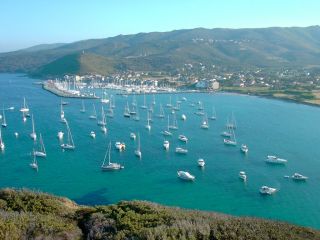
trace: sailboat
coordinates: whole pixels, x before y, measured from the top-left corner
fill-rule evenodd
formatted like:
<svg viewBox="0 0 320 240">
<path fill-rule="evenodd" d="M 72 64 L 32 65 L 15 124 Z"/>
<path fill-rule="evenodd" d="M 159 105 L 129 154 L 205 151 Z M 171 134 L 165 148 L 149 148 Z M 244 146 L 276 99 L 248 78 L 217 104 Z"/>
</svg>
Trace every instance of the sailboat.
<svg viewBox="0 0 320 240">
<path fill-rule="evenodd" d="M 173 120 L 172 125 L 169 125 L 169 129 L 174 130 L 178 130 L 178 125 L 175 113 L 173 116 Z"/>
<path fill-rule="evenodd" d="M 26 102 L 26 100 L 24 97 L 23 101 L 24 99 L 23 104 L 23 105 L 21 109 L 20 108 L 20 112 L 24 112 L 25 113 L 29 112 L 29 109 Z"/>
<path fill-rule="evenodd" d="M 203 129 L 208 129 L 209 127 L 208 119 L 206 113 L 203 118 L 203 119 L 202 123 L 200 127 Z"/>
<path fill-rule="evenodd" d="M 89 119 L 96 119 L 97 117 L 96 109 L 94 104 L 92 104 L 93 108 L 92 116 L 91 114 L 89 117 Z"/>
<path fill-rule="evenodd" d="M 236 121 L 234 115 L 232 111 L 232 114 L 231 119 L 229 123 L 227 123 L 227 127 L 234 129 L 238 128 L 237 127 Z"/>
<path fill-rule="evenodd" d="M 141 107 L 140 105 L 140 108 L 145 109 L 147 109 L 146 101 L 146 97 L 144 92 L 144 103 Z"/>
<path fill-rule="evenodd" d="M 112 106 L 112 102 L 113 96 L 111 96 L 109 104 L 109 109 L 107 111 L 107 115 L 106 113 L 107 117 L 112 118 L 114 117 L 114 112 Z"/>
<path fill-rule="evenodd" d="M 66 123 L 66 119 L 64 114 L 63 105 L 61 101 L 60 108 L 60 120 L 62 123 Z"/>
<path fill-rule="evenodd" d="M 35 141 L 36 141 L 37 137 L 35 130 L 35 127 L 33 115 L 32 113 L 32 133 L 30 133 L 30 137 Z"/>
<path fill-rule="evenodd" d="M 171 97 L 170 95 L 169 99 L 169 103 L 166 104 L 166 107 L 171 108 L 172 108 Z"/>
<path fill-rule="evenodd" d="M 80 110 L 81 113 L 85 113 L 86 111 L 83 99 L 82 101 L 82 108 Z"/>
<path fill-rule="evenodd" d="M 213 106 L 212 112 L 212 116 L 209 118 L 212 120 L 216 120 L 217 118 L 215 109 Z"/>
<path fill-rule="evenodd" d="M 129 107 L 128 102 L 127 103 L 124 110 L 124 117 L 129 118 L 130 118 L 130 111 Z"/>
<path fill-rule="evenodd" d="M 108 96 L 106 92 L 103 92 L 103 95 L 100 102 L 106 104 L 110 103 L 109 102 Z"/>
<path fill-rule="evenodd" d="M 236 138 L 235 135 L 234 131 L 231 127 L 231 135 L 230 139 L 224 139 L 224 144 L 232 146 L 236 146 L 237 144 Z"/>
<path fill-rule="evenodd" d="M 0 149 L 2 152 L 5 148 L 5 145 L 3 140 L 2 137 L 2 131 L 0 127 Z"/>
<path fill-rule="evenodd" d="M 108 149 L 105 155 L 103 162 L 101 166 L 102 171 L 106 171 L 119 170 L 125 168 L 118 163 L 112 163 L 111 160 L 111 143 L 110 141 L 108 148 Z M 108 164 L 105 163 L 107 156 L 108 158 Z"/>
<path fill-rule="evenodd" d="M 30 167 L 36 170 L 37 172 L 38 170 L 38 164 L 36 158 L 35 154 L 34 156 L 33 154 L 33 160 L 30 164 Z"/>
<path fill-rule="evenodd" d="M 40 132 L 39 143 L 39 149 L 37 150 L 34 149 L 33 152 L 34 155 L 38 157 L 43 157 L 44 159 L 47 155 L 46 154 L 46 152 L 43 140 L 41 133 Z"/>
<path fill-rule="evenodd" d="M 157 104 L 156 103 L 155 99 L 155 95 L 153 94 L 152 106 L 153 105 Z"/>
<path fill-rule="evenodd" d="M 137 107 L 136 109 L 136 113 L 133 117 L 132 116 L 133 120 L 138 121 L 140 120 L 139 113 L 139 111 Z"/>
<path fill-rule="evenodd" d="M 138 146 L 136 150 L 135 151 L 135 155 L 141 159 L 142 156 L 140 142 L 140 136 L 138 133 Z"/>
<path fill-rule="evenodd" d="M 4 108 L 3 106 L 3 110 L 2 123 L 2 127 L 7 127 L 7 124 L 5 114 Z"/>
<path fill-rule="evenodd" d="M 147 130 L 148 129 L 150 132 L 151 128 L 150 121 L 149 112 L 147 112 L 147 125 L 145 126 Z"/>
<path fill-rule="evenodd" d="M 163 107 L 161 103 L 160 102 L 160 107 L 158 117 L 160 118 L 164 118 L 165 116 Z"/>
<path fill-rule="evenodd" d="M 63 143 L 60 145 L 62 149 L 73 150 L 75 149 L 75 147 L 73 139 L 69 126 L 68 122 L 66 122 L 67 130 L 68 134 L 67 139 L 67 143 Z"/>
<path fill-rule="evenodd" d="M 22 112 L 22 116 L 23 122 L 26 122 L 27 120 L 25 112 Z"/>
<path fill-rule="evenodd" d="M 170 128 L 169 127 L 169 123 L 170 119 L 169 121 L 169 116 L 168 114 L 167 128 L 168 129 L 161 132 L 164 136 L 172 136 L 172 134 L 169 130 Z"/>
<path fill-rule="evenodd" d="M 106 124 L 105 119 L 105 115 L 103 106 L 101 106 L 101 120 L 97 122 L 97 125 L 100 126 L 105 126 Z"/>
<path fill-rule="evenodd" d="M 226 137 L 231 137 L 232 136 L 231 129 L 229 126 L 229 121 L 227 118 L 226 131 L 223 131 L 221 134 L 221 136 Z"/>
</svg>

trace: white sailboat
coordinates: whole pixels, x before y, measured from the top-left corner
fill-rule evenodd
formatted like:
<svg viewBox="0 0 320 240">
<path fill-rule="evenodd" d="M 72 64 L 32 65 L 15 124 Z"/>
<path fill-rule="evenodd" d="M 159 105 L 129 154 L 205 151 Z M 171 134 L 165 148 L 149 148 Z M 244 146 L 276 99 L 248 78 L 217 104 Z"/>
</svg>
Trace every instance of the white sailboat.
<svg viewBox="0 0 320 240">
<path fill-rule="evenodd" d="M 0 149 L 2 152 L 5 148 L 5 145 L 3 140 L 2 137 L 2 131 L 0 127 Z"/>
<path fill-rule="evenodd" d="M 146 97 L 144 92 L 144 104 L 139 107 L 142 109 L 147 109 L 146 101 Z"/>
<path fill-rule="evenodd" d="M 168 130 L 170 130 L 169 127 L 169 116 L 168 114 L 167 128 L 167 129 L 161 132 L 164 136 L 172 136 L 172 133 Z"/>
<path fill-rule="evenodd" d="M 96 105 L 92 104 L 93 108 L 93 112 L 92 113 L 89 117 L 89 119 L 94 119 L 92 120 L 97 119 L 97 115 L 95 106 Z"/>
<path fill-rule="evenodd" d="M 138 145 L 136 150 L 135 151 L 135 155 L 141 159 L 142 156 L 140 142 L 140 136 L 138 133 Z"/>
<path fill-rule="evenodd" d="M 212 120 L 216 120 L 217 118 L 216 112 L 214 107 L 213 106 L 212 112 L 212 116 L 209 118 Z"/>
<path fill-rule="evenodd" d="M 208 119 L 206 113 L 204 116 L 200 127 L 203 129 L 208 129 L 209 128 L 209 124 Z"/>
<path fill-rule="evenodd" d="M 101 120 L 97 122 L 97 125 L 100 126 L 106 126 L 105 115 L 104 109 L 102 105 L 101 108 Z"/>
<path fill-rule="evenodd" d="M 156 105 L 155 95 L 153 93 L 153 96 L 152 105 Z"/>
<path fill-rule="evenodd" d="M 147 112 L 147 123 L 146 127 L 145 125 L 146 129 L 150 131 L 151 129 L 150 121 L 149 112 Z"/>
<path fill-rule="evenodd" d="M 69 125 L 67 121 L 66 123 L 68 135 L 67 133 L 67 143 L 63 143 L 60 145 L 62 149 L 73 150 L 75 149 L 75 147 L 73 139 L 70 128 L 69 129 Z"/>
<path fill-rule="evenodd" d="M 135 121 L 139 121 L 140 119 L 139 115 L 139 111 L 137 107 L 136 112 L 136 113 L 133 117 L 133 118 Z"/>
<path fill-rule="evenodd" d="M 236 129 L 237 127 L 236 121 L 234 115 L 233 111 L 231 117 L 231 118 L 229 123 L 227 123 L 227 127 L 232 129 Z"/>
<path fill-rule="evenodd" d="M 36 141 L 37 137 L 35 130 L 35 127 L 33 115 L 32 113 L 32 133 L 30 133 L 30 137 L 35 141 Z"/>
<path fill-rule="evenodd" d="M 174 130 L 178 130 L 178 125 L 175 113 L 173 116 L 173 118 L 172 125 L 169 125 L 169 129 Z"/>
<path fill-rule="evenodd" d="M 80 110 L 81 113 L 85 113 L 86 111 L 83 99 L 82 101 L 82 106 Z"/>
<path fill-rule="evenodd" d="M 111 171 L 123 169 L 124 167 L 122 166 L 118 163 L 112 163 L 111 160 L 111 143 L 110 141 L 108 148 L 108 149 L 105 155 L 103 162 L 101 166 L 102 171 Z M 107 164 L 105 163 L 107 158 L 108 156 L 108 162 Z"/>
<path fill-rule="evenodd" d="M 224 143 L 225 145 L 236 146 L 237 144 L 237 143 L 234 131 L 231 127 L 231 135 L 230 139 L 224 139 Z"/>
<path fill-rule="evenodd" d="M 164 140 L 163 145 L 163 146 L 165 150 L 169 150 L 170 144 L 168 140 Z"/>
<path fill-rule="evenodd" d="M 33 154 L 33 160 L 30 164 L 30 167 L 36 170 L 37 172 L 38 170 L 38 164 L 36 158 L 35 154 L 34 156 Z"/>
<path fill-rule="evenodd" d="M 35 150 L 33 150 L 33 154 L 37 157 L 41 157 L 45 158 L 47 156 L 46 152 L 45 147 L 41 133 L 40 134 L 39 141 L 38 150 L 33 149 Z"/>
<path fill-rule="evenodd" d="M 101 103 L 108 104 L 109 103 L 108 94 L 105 92 L 104 91 L 100 101 Z"/>
<path fill-rule="evenodd" d="M 171 97 L 170 95 L 169 97 L 169 103 L 166 104 L 167 109 L 168 108 L 172 108 Z"/>
<path fill-rule="evenodd" d="M 2 121 L 2 127 L 7 127 L 6 117 L 5 114 L 4 108 L 3 106 L 3 110 Z"/>
<path fill-rule="evenodd" d="M 109 108 L 108 108 L 106 116 L 110 118 L 113 118 L 114 116 L 114 112 L 112 106 L 112 101 L 113 97 L 111 96 L 109 104 Z"/>
<path fill-rule="evenodd" d="M 163 107 L 161 103 L 160 104 L 159 114 L 157 116 L 160 118 L 164 118 L 165 116 Z"/>
<path fill-rule="evenodd" d="M 229 126 L 229 119 L 227 119 L 226 130 L 227 131 L 223 131 L 221 134 L 221 136 L 230 138 L 232 136 L 231 129 Z"/>
<path fill-rule="evenodd" d="M 27 105 L 26 100 L 27 99 L 23 98 L 23 105 L 21 109 L 20 108 L 20 112 L 24 112 L 25 113 L 29 112 L 29 109 Z"/>
<path fill-rule="evenodd" d="M 66 120 L 63 108 L 63 105 L 61 101 L 60 108 L 60 120 L 62 123 L 66 123 Z"/>
<path fill-rule="evenodd" d="M 124 110 L 124 117 L 129 118 L 130 118 L 130 111 L 129 107 L 128 102 L 127 103 Z"/>
</svg>

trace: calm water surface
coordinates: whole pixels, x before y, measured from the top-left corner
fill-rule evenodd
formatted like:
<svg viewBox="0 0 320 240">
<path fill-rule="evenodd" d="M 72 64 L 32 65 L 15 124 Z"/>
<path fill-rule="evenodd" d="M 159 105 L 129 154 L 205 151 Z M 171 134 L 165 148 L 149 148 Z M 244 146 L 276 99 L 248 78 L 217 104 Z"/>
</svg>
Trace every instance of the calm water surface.
<svg viewBox="0 0 320 240">
<path fill-rule="evenodd" d="M 320 173 L 320 151 L 318 145 L 320 137 L 319 121 L 320 117 L 320 108 L 292 103 L 255 97 L 225 94 L 190 94 L 172 95 L 173 103 L 178 98 L 187 97 L 188 101 L 182 103 L 181 110 L 177 112 L 179 129 L 170 139 L 170 152 L 164 152 L 162 145 L 164 138 L 160 133 L 166 126 L 168 120 L 155 118 L 150 133 L 145 129 L 147 115 L 146 110 L 139 109 L 141 121 L 137 122 L 123 117 L 124 107 L 127 101 L 131 103 L 131 97 L 116 96 L 115 118 L 107 120 L 109 134 L 103 135 L 95 121 L 88 119 L 94 102 L 99 115 L 101 106 L 98 100 L 84 100 L 88 112 L 80 114 L 81 99 L 68 99 L 69 105 L 64 108 L 73 135 L 76 148 L 74 152 L 62 152 L 56 135 L 59 130 L 66 132 L 65 126 L 60 121 L 60 98 L 41 89 L 39 85 L 32 84 L 35 80 L 20 75 L 0 74 L 0 106 L 14 106 L 15 110 L 6 112 L 8 127 L 2 131 L 6 147 L 5 152 L 0 154 L 0 187 L 26 187 L 68 197 L 82 204 L 106 204 L 133 199 L 148 200 L 164 204 L 196 209 L 216 211 L 236 215 L 254 216 L 287 221 L 320 229 Z M 33 171 L 29 166 L 33 144 L 29 136 L 31 129 L 31 120 L 23 123 L 20 111 L 24 95 L 34 116 L 36 131 L 43 135 L 48 157 L 44 159 L 38 159 L 39 172 Z M 236 136 L 239 144 L 246 143 L 250 149 L 247 156 L 240 153 L 239 147 L 224 146 L 221 135 L 228 116 L 233 112 L 236 118 L 238 126 Z M 109 140 L 114 141 L 125 141 L 127 150 L 119 154 L 113 147 L 111 154 L 112 160 L 124 164 L 126 169 L 118 172 L 101 172 L 100 168 Z M 203 102 L 210 117 L 214 105 L 219 119 L 210 122 L 210 127 L 207 131 L 200 128 L 202 117 L 195 115 L 196 110 L 189 102 Z M 263 161 L 268 154 L 275 154 L 289 160 L 287 166 L 270 166 Z M 190 139 L 186 146 L 190 152 L 185 156 L 174 154 L 174 147 L 185 145 L 178 141 L 178 134 L 185 134 Z M 142 156 L 140 161 L 134 154 L 136 144 L 129 136 L 130 132 L 140 133 Z M 186 170 L 197 177 L 194 183 L 183 182 L 177 178 L 176 170 Z M 278 188 L 279 192 L 272 196 L 261 196 L 258 191 L 262 184 Z M 306 183 L 298 183 L 283 177 L 298 172 L 310 177 Z M 169 100 L 169 95 L 156 95 L 155 115 L 159 110 L 159 103 L 165 105 Z M 237 178 L 240 170 L 247 171 L 248 180 L 245 184 Z M 205 159 L 206 165 L 203 171 L 197 167 L 197 161 L 200 157 Z M 97 131 L 96 140 L 89 137 L 90 131 Z M 137 96 L 138 105 L 143 103 L 143 96 Z M 187 121 L 180 120 L 181 114 L 186 114 Z M 152 96 L 147 96 L 147 102 L 151 104 Z M 20 133 L 18 138 L 14 137 L 14 132 Z"/>
</svg>

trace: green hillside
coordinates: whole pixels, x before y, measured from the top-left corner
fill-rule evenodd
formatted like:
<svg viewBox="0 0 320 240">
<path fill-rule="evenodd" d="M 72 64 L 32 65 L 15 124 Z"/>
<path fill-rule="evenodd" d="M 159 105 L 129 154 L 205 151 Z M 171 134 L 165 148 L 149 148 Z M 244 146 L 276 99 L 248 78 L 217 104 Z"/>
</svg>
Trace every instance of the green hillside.
<svg viewBox="0 0 320 240">
<path fill-rule="evenodd" d="M 311 239 L 320 239 L 320 232 L 309 228 L 296 226 L 285 223 L 245 217 L 236 217 L 210 212 L 184 210 L 177 208 L 171 208 L 148 202 L 138 201 L 124 201 L 114 205 L 100 206 L 80 206 L 68 199 L 41 193 L 37 193 L 23 190 L 2 189 L 0 193 L 0 239 L 8 239 L 12 240 L 25 239 L 129 239 L 178 239 L 227 240 L 244 239 L 248 240 L 255 239 L 271 239 L 275 240 L 286 239 L 302 240 Z"/>
<path fill-rule="evenodd" d="M 21 72 L 34 73 L 39 75 L 64 73 L 68 72 L 95 71 L 99 73 L 107 73 L 118 70 L 159 71 L 173 71 L 187 63 L 219 64 L 223 66 L 240 67 L 248 66 L 269 67 L 294 66 L 304 67 L 320 65 L 320 26 L 310 27 L 272 28 L 250 29 L 207 29 L 201 28 L 186 30 L 177 30 L 169 32 L 160 32 L 142 33 L 131 35 L 121 35 L 114 37 L 102 39 L 91 39 L 67 44 L 45 45 L 9 53 L 0 53 L 0 72 Z M 78 69 L 74 66 L 75 55 L 84 53 L 90 55 L 90 60 L 80 61 Z M 54 65 L 59 67 L 55 72 Z M 63 70 L 62 65 L 66 66 Z"/>
</svg>

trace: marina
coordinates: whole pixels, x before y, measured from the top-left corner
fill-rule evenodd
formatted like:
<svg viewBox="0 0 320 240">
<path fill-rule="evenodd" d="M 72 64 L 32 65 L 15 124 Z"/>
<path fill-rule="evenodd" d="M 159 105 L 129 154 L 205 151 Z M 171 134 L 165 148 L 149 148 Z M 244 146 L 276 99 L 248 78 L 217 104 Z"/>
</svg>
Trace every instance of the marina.
<svg viewBox="0 0 320 240">
<path fill-rule="evenodd" d="M 2 187 L 25 187 L 67 196 L 79 203 L 93 204 L 112 203 L 126 199 L 143 199 L 174 206 L 216 211 L 238 215 L 251 215 L 286 221 L 319 228 L 320 217 L 313 212 L 320 208 L 317 198 L 319 194 L 317 170 L 320 166 L 320 153 L 309 147 L 320 137 L 320 130 L 313 128 L 320 117 L 320 111 L 314 107 L 267 99 L 239 95 L 198 93 L 188 94 L 185 101 L 181 101 L 179 115 L 173 114 L 170 108 L 165 107 L 161 109 L 159 104 L 177 106 L 175 97 L 170 101 L 170 94 L 146 95 L 146 109 L 139 108 L 140 121 L 136 121 L 131 117 L 124 117 L 123 112 L 128 103 L 130 107 L 134 96 L 138 107 L 144 103 L 144 95 L 136 95 L 121 96 L 112 90 L 107 91 L 109 98 L 113 97 L 116 103 L 113 109 L 113 118 L 103 119 L 104 113 L 109 107 L 108 103 L 104 105 L 97 99 L 68 99 L 68 104 L 63 106 L 63 110 L 66 123 L 61 124 L 61 99 L 43 90 L 37 85 L 32 85 L 33 80 L 19 75 L 2 74 L 0 88 L 1 94 L 0 101 L 7 106 L 14 106 L 16 110 L 5 111 L 7 127 L 2 128 L 1 137 L 5 147 L 0 153 L 1 168 L 0 173 Z M 226 146 L 220 133 L 226 129 L 226 119 L 233 115 L 237 119 L 236 128 L 229 128 L 235 132 L 238 145 L 234 147 Z M 288 160 L 286 164 L 265 164 L 266 156 L 272 154 Z M 213 113 L 220 117 L 214 121 L 210 121 L 210 128 L 204 131 L 200 126 L 204 118 Z M 188 172 L 196 180 L 186 183 L 176 176 L 178 171 Z M 25 123 L 21 118 L 22 114 L 19 110 L 23 105 L 25 96 L 30 116 Z M 260 194 L 261 185 L 277 189 L 277 194 Z M 110 164 L 121 168 L 121 171 L 103 171 L 102 165 L 106 167 Z M 198 111 L 198 101 L 202 101 L 204 115 L 199 116 L 193 113 Z M 106 135 L 101 131 L 97 121 L 102 121 L 108 128 Z M 243 155 L 240 149 L 242 142 L 250 147 L 250 151 Z M 154 114 L 148 114 L 149 106 L 155 99 Z M 163 135 L 162 131 L 167 130 L 169 125 L 173 127 L 170 135 Z M 187 154 L 178 154 L 174 151 L 179 147 L 183 150 L 188 150 Z M 37 151 L 46 154 L 45 158 L 30 154 Z M 93 109 L 92 105 L 96 107 L 95 119 L 89 119 Z M 187 144 L 179 139 L 179 135 L 188 136 Z M 30 133 L 34 133 L 38 136 L 34 142 L 30 137 Z M 242 170 L 246 176 L 246 181 L 240 181 L 243 177 Z M 179 118 L 182 114 L 186 116 L 185 120 Z M 288 175 L 291 180 L 285 179 L 283 175 Z M 176 95 L 180 100 L 186 96 Z M 146 124 L 150 126 L 150 131 L 146 130 Z M 95 138 L 89 136 L 94 131 Z M 203 162 L 198 159 L 205 159 L 205 167 Z M 290 144 L 285 140 L 291 138 Z M 156 117 L 161 113 L 163 118 Z M 308 180 L 301 181 L 307 176 Z M 304 173 L 299 175 L 293 173 Z"/>
</svg>

